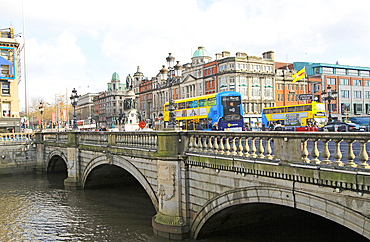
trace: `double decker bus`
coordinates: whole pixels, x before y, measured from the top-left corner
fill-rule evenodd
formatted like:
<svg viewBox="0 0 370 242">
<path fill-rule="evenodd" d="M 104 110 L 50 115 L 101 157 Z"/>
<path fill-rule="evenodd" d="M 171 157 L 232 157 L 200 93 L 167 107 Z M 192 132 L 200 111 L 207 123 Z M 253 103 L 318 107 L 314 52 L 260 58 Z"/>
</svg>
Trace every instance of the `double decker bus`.
<svg viewBox="0 0 370 242">
<path fill-rule="evenodd" d="M 191 98 L 176 100 L 174 101 L 175 105 L 176 123 L 184 130 L 195 130 L 196 123 L 198 123 L 202 126 L 203 130 L 211 130 L 213 125 L 217 125 L 218 130 L 227 131 L 240 131 L 244 130 L 243 112 L 242 105 L 242 98 L 240 92 L 228 91 L 205 95 Z M 169 103 L 167 102 L 164 109 L 164 127 L 167 127 L 169 119 Z"/>
<path fill-rule="evenodd" d="M 321 127 L 325 125 L 327 120 L 325 112 L 325 104 L 323 103 L 311 102 L 313 103 L 295 105 L 272 107 L 264 108 L 262 112 L 262 123 L 265 127 L 269 127 L 270 123 L 276 123 L 278 122 L 284 126 L 282 130 L 289 131 L 305 131 L 314 130 L 307 128 L 316 123 L 317 127 Z"/>
</svg>

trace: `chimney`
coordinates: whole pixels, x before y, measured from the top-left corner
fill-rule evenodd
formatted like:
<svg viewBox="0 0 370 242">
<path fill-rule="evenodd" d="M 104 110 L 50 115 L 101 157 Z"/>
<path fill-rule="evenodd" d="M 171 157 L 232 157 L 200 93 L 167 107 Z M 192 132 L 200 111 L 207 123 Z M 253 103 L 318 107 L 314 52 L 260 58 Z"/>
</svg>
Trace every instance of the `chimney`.
<svg viewBox="0 0 370 242">
<path fill-rule="evenodd" d="M 229 57 L 230 56 L 230 52 L 228 51 L 223 51 L 222 53 L 222 57 Z"/>
<path fill-rule="evenodd" d="M 222 59 L 221 58 L 221 53 L 217 53 L 215 54 L 216 56 L 216 60 Z"/>
<path fill-rule="evenodd" d="M 261 55 L 263 55 L 263 59 L 268 60 L 274 60 L 274 52 L 272 51 L 268 51 L 266 52 L 265 52 Z"/>
</svg>

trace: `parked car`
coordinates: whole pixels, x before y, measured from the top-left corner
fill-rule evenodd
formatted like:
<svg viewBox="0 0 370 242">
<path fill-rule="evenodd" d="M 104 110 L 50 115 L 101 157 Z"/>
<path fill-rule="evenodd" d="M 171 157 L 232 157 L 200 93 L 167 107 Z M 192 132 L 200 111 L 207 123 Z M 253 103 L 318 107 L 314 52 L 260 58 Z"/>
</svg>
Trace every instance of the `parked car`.
<svg viewBox="0 0 370 242">
<path fill-rule="evenodd" d="M 323 131 L 336 132 L 334 131 L 341 132 L 364 132 L 366 131 L 366 127 L 365 126 L 361 126 L 357 124 L 349 122 L 344 122 L 337 121 L 326 124 L 324 127 L 323 127 L 319 129 Z"/>
</svg>

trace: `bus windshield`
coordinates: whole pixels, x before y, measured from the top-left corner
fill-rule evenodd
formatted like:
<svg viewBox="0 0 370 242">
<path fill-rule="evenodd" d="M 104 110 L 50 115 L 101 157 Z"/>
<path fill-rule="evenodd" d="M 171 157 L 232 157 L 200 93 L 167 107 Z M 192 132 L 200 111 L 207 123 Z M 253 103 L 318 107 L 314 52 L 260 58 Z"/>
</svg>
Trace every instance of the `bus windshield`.
<svg viewBox="0 0 370 242">
<path fill-rule="evenodd" d="M 240 96 L 226 96 L 221 98 L 223 109 L 224 115 L 223 120 L 237 120 L 241 119 L 240 111 L 240 107 L 241 101 Z"/>
</svg>

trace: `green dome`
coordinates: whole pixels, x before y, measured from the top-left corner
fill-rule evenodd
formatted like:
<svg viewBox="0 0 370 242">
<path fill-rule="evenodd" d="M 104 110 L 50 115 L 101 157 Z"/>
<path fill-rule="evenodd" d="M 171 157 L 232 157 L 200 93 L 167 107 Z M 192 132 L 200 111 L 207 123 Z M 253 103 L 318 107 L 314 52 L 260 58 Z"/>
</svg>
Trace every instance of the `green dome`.
<svg viewBox="0 0 370 242">
<path fill-rule="evenodd" d="M 210 56 L 207 50 L 203 47 L 198 47 L 198 49 L 194 52 L 193 57 L 201 57 L 205 56 L 209 57 Z"/>
<path fill-rule="evenodd" d="M 112 81 L 116 80 L 120 80 L 119 76 L 117 72 L 114 72 L 112 76 Z"/>
</svg>

